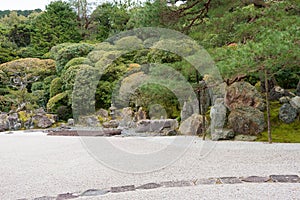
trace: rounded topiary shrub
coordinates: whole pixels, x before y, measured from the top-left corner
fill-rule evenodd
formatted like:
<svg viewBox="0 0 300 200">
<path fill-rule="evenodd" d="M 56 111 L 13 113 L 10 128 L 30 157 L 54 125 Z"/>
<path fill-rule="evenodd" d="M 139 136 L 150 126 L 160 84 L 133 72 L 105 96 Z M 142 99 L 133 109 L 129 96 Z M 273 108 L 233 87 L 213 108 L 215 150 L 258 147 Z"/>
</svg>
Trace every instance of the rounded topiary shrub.
<svg viewBox="0 0 300 200">
<path fill-rule="evenodd" d="M 58 77 L 56 78 L 51 81 L 50 88 L 50 98 L 62 92 L 62 83 L 61 78 Z"/>
</svg>

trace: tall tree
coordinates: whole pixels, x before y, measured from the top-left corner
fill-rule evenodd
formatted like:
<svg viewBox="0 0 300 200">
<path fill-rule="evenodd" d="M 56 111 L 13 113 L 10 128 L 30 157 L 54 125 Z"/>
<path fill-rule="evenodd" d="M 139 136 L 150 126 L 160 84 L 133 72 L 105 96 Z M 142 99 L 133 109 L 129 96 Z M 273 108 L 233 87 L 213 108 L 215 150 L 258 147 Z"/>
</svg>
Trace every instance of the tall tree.
<svg viewBox="0 0 300 200">
<path fill-rule="evenodd" d="M 50 48 L 60 43 L 69 42 L 79 42 L 81 39 L 80 33 L 77 24 L 77 20 L 76 13 L 72 9 L 70 4 L 62 1 L 55 1 L 46 6 L 46 11 L 39 15 L 33 20 L 32 24 L 33 28 L 32 41 L 31 43 L 33 47 L 39 51 L 41 56 L 50 50 Z"/>
</svg>

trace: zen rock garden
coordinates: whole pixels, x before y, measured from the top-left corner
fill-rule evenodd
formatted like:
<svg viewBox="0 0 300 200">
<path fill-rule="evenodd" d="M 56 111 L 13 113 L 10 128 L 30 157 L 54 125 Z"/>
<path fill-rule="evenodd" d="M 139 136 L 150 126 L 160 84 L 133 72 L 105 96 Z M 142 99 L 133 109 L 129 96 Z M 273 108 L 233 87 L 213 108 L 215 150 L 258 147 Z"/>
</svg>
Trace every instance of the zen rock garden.
<svg viewBox="0 0 300 200">
<path fill-rule="evenodd" d="M 5 113 L 0 113 L 0 131 L 10 131 L 23 130 L 44 129 L 53 135 L 64 132 L 66 133 L 61 135 L 81 135 L 76 133 L 77 130 L 92 130 L 94 136 L 122 135 L 127 136 L 149 136 L 196 135 L 203 135 L 205 130 L 212 140 L 225 140 L 229 139 L 246 140 L 255 140 L 258 135 L 266 129 L 266 122 L 264 112 L 266 108 L 265 101 L 262 96 L 257 90 L 256 87 L 247 82 L 236 82 L 228 86 L 225 83 L 218 86 L 217 91 L 219 92 L 211 96 L 212 92 L 207 89 L 206 95 L 204 105 L 202 112 L 206 114 L 199 115 L 198 101 L 184 102 L 181 112 L 181 120 L 175 119 L 168 119 L 164 116 L 152 115 L 152 118 L 148 118 L 149 113 L 146 113 L 142 107 L 135 109 L 129 107 L 118 109 L 112 104 L 109 110 L 101 109 L 91 115 L 85 116 L 81 116 L 78 120 L 70 119 L 65 123 L 58 122 L 58 116 L 46 113 L 42 108 L 29 112 L 24 111 Z M 298 120 L 300 111 L 300 94 L 300 83 L 295 94 L 276 86 L 271 89 L 270 98 L 280 102 L 281 106 L 279 110 L 278 117 L 281 121 L 288 124 Z"/>
</svg>

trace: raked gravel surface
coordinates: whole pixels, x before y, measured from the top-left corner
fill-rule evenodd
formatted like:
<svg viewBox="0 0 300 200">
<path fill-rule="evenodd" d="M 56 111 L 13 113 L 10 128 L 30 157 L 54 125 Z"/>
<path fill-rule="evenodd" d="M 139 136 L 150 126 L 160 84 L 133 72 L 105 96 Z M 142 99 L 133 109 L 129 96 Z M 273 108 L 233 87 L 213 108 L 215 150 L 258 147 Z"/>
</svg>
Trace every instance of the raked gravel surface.
<svg viewBox="0 0 300 200">
<path fill-rule="evenodd" d="M 75 192 L 79 193 L 89 189 L 103 189 L 117 186 L 132 185 L 138 186 L 147 183 L 157 183 L 165 181 L 192 180 L 215 177 L 232 177 L 265 176 L 276 174 L 283 174 L 300 175 L 300 144 L 286 144 L 254 142 L 222 141 L 217 142 L 205 141 L 195 137 L 188 147 L 182 147 L 180 143 L 171 142 L 175 139 L 182 142 L 187 138 L 182 136 L 166 137 L 122 137 L 118 136 L 110 137 L 87 137 L 83 139 L 76 136 L 48 136 L 41 132 L 15 132 L 11 134 L 0 133 L 0 199 L 6 200 L 23 198 L 30 199 L 45 196 L 55 196 L 62 193 Z M 139 190 L 121 193 L 110 193 L 97 197 L 82 197 L 78 199 L 300 199 L 300 183 L 244 183 L 240 184 L 197 185 L 192 187 L 160 188 L 149 190 Z M 172 146 L 176 153 L 182 152 L 176 160 L 153 171 L 135 173 L 131 171 L 125 172 L 121 170 L 113 169 L 108 165 L 96 159 L 86 143 L 86 139 L 102 142 L 107 141 L 125 152 L 132 152 L 142 155 L 150 154 L 156 149 L 158 153 L 168 146 Z M 135 163 L 129 158 L 121 158 L 127 163 L 124 169 L 132 169 L 136 166 L 149 165 L 154 163 Z M 118 157 L 114 152 L 110 154 L 107 150 L 102 149 L 107 155 L 103 158 Z"/>
</svg>

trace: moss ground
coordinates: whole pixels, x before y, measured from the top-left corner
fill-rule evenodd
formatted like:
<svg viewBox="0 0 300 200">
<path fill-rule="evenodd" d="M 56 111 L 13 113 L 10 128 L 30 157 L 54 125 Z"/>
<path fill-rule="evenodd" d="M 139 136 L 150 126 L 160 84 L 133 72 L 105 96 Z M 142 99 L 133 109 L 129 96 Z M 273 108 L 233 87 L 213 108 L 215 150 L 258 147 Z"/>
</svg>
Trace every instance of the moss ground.
<svg viewBox="0 0 300 200">
<path fill-rule="evenodd" d="M 272 140 L 273 142 L 290 143 L 300 143 L 300 117 L 299 114 L 297 118 L 293 123 L 287 124 L 283 123 L 279 118 L 279 110 L 281 106 L 281 104 L 277 101 L 275 101 L 270 103 L 271 113 L 270 111 L 271 117 L 271 126 Z M 268 141 L 268 136 L 267 129 L 258 137 L 257 141 Z"/>
</svg>

